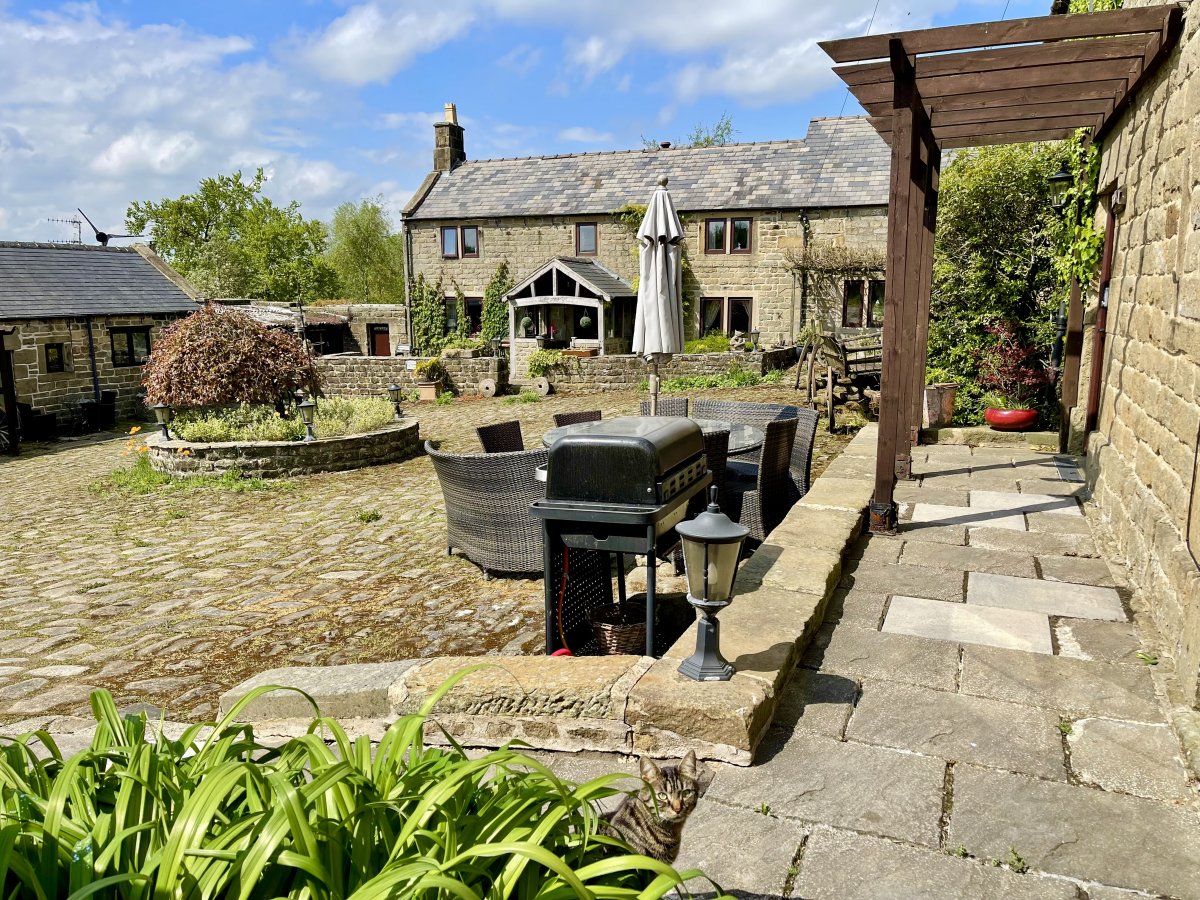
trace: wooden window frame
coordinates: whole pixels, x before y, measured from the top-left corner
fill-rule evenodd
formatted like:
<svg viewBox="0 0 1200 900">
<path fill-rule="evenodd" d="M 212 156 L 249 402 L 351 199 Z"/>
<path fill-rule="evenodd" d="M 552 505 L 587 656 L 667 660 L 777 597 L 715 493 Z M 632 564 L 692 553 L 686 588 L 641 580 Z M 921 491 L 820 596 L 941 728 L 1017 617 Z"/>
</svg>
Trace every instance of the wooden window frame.
<svg viewBox="0 0 1200 900">
<path fill-rule="evenodd" d="M 728 220 L 723 218 L 708 218 L 704 220 L 702 240 L 703 252 L 708 255 L 723 255 L 728 252 L 729 240 L 729 227 Z M 709 226 L 716 223 L 720 223 L 723 229 L 722 244 L 721 248 L 709 248 Z"/>
<path fill-rule="evenodd" d="M 44 346 L 43 358 L 45 363 L 44 370 L 45 374 L 59 374 L 67 372 L 66 363 L 66 346 L 65 342 L 47 342 Z M 58 359 L 58 366 L 53 366 L 51 362 L 51 348 L 56 348 Z"/>
<path fill-rule="evenodd" d="M 480 239 L 480 230 L 479 226 L 461 226 L 458 242 L 460 258 L 479 258 L 481 254 Z M 475 251 L 469 254 L 466 249 L 465 234 L 468 230 L 475 231 Z"/>
<path fill-rule="evenodd" d="M 865 311 L 864 317 L 869 328 L 883 328 L 883 321 L 875 321 L 874 313 L 875 305 L 872 301 L 871 296 L 872 286 L 876 284 L 881 285 L 881 290 L 885 290 L 885 279 L 866 279 L 866 289 L 864 297 Z M 886 310 L 886 302 L 881 306 L 881 310 Z"/>
<path fill-rule="evenodd" d="M 863 328 L 868 314 L 866 309 L 868 301 L 866 290 L 866 281 L 862 279 L 845 279 L 843 283 L 843 296 L 841 328 Z M 851 285 L 857 285 L 859 289 L 860 301 L 860 310 L 859 323 L 855 325 L 848 322 L 849 294 Z"/>
<path fill-rule="evenodd" d="M 739 216 L 730 218 L 727 228 L 728 240 L 728 253 L 731 255 L 745 255 L 753 253 L 753 217 Z M 736 249 L 734 246 L 734 235 L 735 237 L 734 224 L 737 222 L 746 222 L 747 226 L 747 246 L 743 249 Z"/>
<path fill-rule="evenodd" d="M 442 259 L 455 259 L 460 258 L 461 252 L 461 244 L 458 226 L 442 226 L 439 230 L 439 249 Z M 455 248 L 454 253 L 448 254 L 445 249 L 446 239 L 447 232 L 454 235 Z"/>
<path fill-rule="evenodd" d="M 577 222 L 575 226 L 575 255 L 581 257 L 596 257 L 599 253 L 599 226 L 597 222 Z M 582 228 L 590 227 L 594 229 L 594 249 L 590 252 L 584 251 L 581 246 L 580 239 L 580 233 Z"/>
<path fill-rule="evenodd" d="M 152 349 L 152 335 L 150 326 L 117 326 L 109 328 L 110 346 L 110 363 L 113 368 L 131 368 L 138 367 L 144 364 L 145 360 L 134 360 L 133 334 L 144 333 L 146 337 L 147 359 Z M 124 362 L 117 362 L 117 336 L 124 337 L 125 346 L 129 359 L 134 361 Z"/>
<path fill-rule="evenodd" d="M 715 302 L 718 307 L 718 314 L 716 326 L 717 332 L 725 335 L 726 302 L 726 298 L 717 296 L 702 296 L 698 307 L 699 313 L 699 329 L 701 338 L 705 337 L 704 330 L 704 311 L 706 303 L 710 303 Z"/>
<path fill-rule="evenodd" d="M 729 296 L 725 298 L 725 326 L 727 335 L 732 336 L 733 332 L 732 319 L 732 315 L 733 305 L 735 301 L 745 301 L 748 305 L 748 327 L 743 333 L 748 335 L 755 327 L 755 304 L 753 296 L 746 296 Z"/>
</svg>

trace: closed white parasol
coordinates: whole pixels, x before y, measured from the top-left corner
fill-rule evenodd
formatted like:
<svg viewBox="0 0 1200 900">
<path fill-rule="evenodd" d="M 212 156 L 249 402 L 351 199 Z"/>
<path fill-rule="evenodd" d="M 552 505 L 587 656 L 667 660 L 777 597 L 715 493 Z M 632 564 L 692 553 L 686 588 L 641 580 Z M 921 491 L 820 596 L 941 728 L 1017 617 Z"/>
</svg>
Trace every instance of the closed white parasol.
<svg viewBox="0 0 1200 900">
<path fill-rule="evenodd" d="M 683 351 L 684 343 L 682 292 L 681 245 L 684 235 L 682 225 L 666 187 L 668 180 L 665 176 L 660 178 L 637 234 L 640 247 L 640 274 L 632 349 L 635 354 L 645 357 L 650 364 L 651 413 L 656 416 L 659 390 L 658 364 L 663 359 Z"/>
</svg>

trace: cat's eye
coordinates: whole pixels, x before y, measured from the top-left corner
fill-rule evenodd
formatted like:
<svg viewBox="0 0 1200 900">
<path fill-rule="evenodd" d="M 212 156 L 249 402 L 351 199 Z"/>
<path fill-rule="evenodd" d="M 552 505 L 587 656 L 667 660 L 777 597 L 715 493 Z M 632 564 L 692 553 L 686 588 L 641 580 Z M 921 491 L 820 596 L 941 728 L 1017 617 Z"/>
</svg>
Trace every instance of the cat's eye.
<svg viewBox="0 0 1200 900">
<path fill-rule="evenodd" d="M 665 800 L 666 796 L 665 792 L 664 792 L 659 791 L 656 796 L 660 800 Z"/>
<path fill-rule="evenodd" d="M 683 792 L 685 797 L 691 797 L 695 795 L 695 790 L 689 789 Z"/>
</svg>

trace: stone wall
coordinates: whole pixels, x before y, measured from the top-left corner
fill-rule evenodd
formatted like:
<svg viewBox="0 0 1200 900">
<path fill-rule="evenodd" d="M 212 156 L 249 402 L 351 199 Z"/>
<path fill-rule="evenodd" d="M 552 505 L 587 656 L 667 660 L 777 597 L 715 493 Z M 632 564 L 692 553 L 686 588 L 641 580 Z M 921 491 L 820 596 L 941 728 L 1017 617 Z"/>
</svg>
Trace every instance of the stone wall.
<svg viewBox="0 0 1200 900">
<path fill-rule="evenodd" d="M 323 305 L 314 309 L 318 312 L 326 312 L 347 317 L 350 342 L 345 348 L 346 352 L 355 351 L 365 354 L 369 352 L 368 326 L 372 324 L 386 324 L 389 328 L 389 341 L 394 354 L 397 345 L 408 343 L 408 337 L 406 307 L 402 302 L 395 304 L 349 304 Z"/>
<path fill-rule="evenodd" d="M 18 347 L 12 354 L 18 401 L 58 415 L 60 425 L 67 425 L 67 414 L 81 402 L 95 399 L 87 321 L 81 317 L 38 320 L 13 320 L 4 324 L 18 327 L 15 337 Z M 99 316 L 92 319 L 91 326 L 99 391 L 117 391 L 117 407 L 119 415 L 130 415 L 140 412 L 139 395 L 143 394 L 141 365 L 113 367 L 110 327 L 150 327 L 152 348 L 163 328 L 178 317 L 170 315 L 152 316 Z M 64 343 L 64 371 L 59 373 L 46 372 L 46 344 Z"/>
<path fill-rule="evenodd" d="M 802 326 L 800 285 L 785 265 L 787 250 L 801 250 L 805 239 L 799 209 L 711 211 L 693 214 L 681 212 L 687 234 L 686 248 L 693 275 L 684 286 L 694 313 L 687 324 L 688 335 L 693 337 L 698 323 L 697 297 L 750 297 L 753 301 L 753 319 L 765 343 L 788 341 Z M 480 230 L 480 253 L 477 259 L 442 259 L 440 240 L 441 221 L 410 221 L 414 272 L 449 285 L 453 279 L 468 297 L 480 297 L 500 262 L 507 260 L 514 279 L 520 281 L 551 257 L 575 255 L 575 225 L 580 222 L 598 222 L 598 261 L 631 283 L 638 276 L 638 262 L 634 238 L 611 216 L 463 219 L 452 224 L 477 226 Z M 812 240 L 843 245 L 873 245 L 882 249 L 886 243 L 886 211 L 884 207 L 808 210 Z M 753 217 L 751 254 L 704 254 L 702 239 L 705 218 Z M 840 326 L 841 308 L 840 285 L 812 290 L 808 305 L 830 315 L 830 326 Z"/>
<path fill-rule="evenodd" d="M 614 391 L 636 389 L 641 382 L 647 379 L 649 371 L 647 364 L 642 358 L 631 355 L 614 355 L 589 357 L 568 357 L 546 376 L 557 391 Z M 691 375 L 723 375 L 733 366 L 761 375 L 776 369 L 785 369 L 795 361 L 795 352 L 790 348 L 754 353 L 678 354 L 659 367 L 660 378 L 665 379 Z M 513 384 L 530 384 L 532 380 L 524 368 L 520 379 L 514 376 Z"/>
<path fill-rule="evenodd" d="M 1197 391 L 1200 386 L 1200 76 L 1200 17 L 1188 15 L 1180 45 L 1138 96 L 1118 127 L 1104 144 L 1100 186 L 1115 183 L 1127 192 L 1127 206 L 1117 219 L 1098 430 L 1089 439 L 1087 454 L 1100 533 L 1128 565 L 1130 581 L 1156 624 L 1174 661 L 1184 701 L 1195 706 L 1200 665 L 1200 574 L 1194 557 L 1200 552 L 1200 496 L 1198 492 L 1197 435 L 1200 425 Z M 1090 354 L 1085 360 L 1075 427 L 1081 425 L 1091 373 Z M 1127 0 L 1126 7 L 1156 5 L 1144 0 Z M 1095 297 L 1085 321 L 1095 322 Z M 1089 326 L 1084 347 L 1091 348 L 1093 330 Z"/>
<path fill-rule="evenodd" d="M 339 354 L 318 358 L 316 365 L 323 379 L 324 391 L 328 396 L 383 396 L 390 384 L 396 383 L 408 389 L 416 388 L 415 368 L 421 357 L 371 357 L 354 354 Z M 442 362 L 448 374 L 444 386 L 456 394 L 478 394 L 478 383 L 485 378 L 494 379 L 502 392 L 508 383 L 507 363 L 492 357 L 443 358 Z"/>
<path fill-rule="evenodd" d="M 235 469 L 249 477 L 278 478 L 346 470 L 402 461 L 421 453 L 418 420 L 410 419 L 381 431 L 305 442 L 301 441 L 196 443 L 178 440 L 163 441 L 160 435 L 153 435 L 146 440 L 151 466 L 157 471 L 181 477 L 222 474 Z"/>
</svg>

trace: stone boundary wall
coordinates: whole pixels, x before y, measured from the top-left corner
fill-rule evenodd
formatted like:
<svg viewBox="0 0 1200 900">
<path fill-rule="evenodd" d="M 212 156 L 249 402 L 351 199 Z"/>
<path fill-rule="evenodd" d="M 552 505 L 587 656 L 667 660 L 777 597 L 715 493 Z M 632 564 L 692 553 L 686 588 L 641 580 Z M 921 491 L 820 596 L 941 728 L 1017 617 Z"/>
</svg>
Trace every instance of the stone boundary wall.
<svg viewBox="0 0 1200 900">
<path fill-rule="evenodd" d="M 274 685 L 303 689 L 316 699 L 323 714 L 337 717 L 350 732 L 378 739 L 396 717 L 416 712 L 450 673 L 476 666 L 437 706 L 425 728 L 428 742 L 446 743 L 442 728 L 466 747 L 496 747 L 518 738 L 538 749 L 635 753 L 674 759 L 693 749 L 703 758 L 748 765 L 772 720 L 784 686 L 823 618 L 825 607 L 841 576 L 843 551 L 859 534 L 872 491 L 877 425 L 863 429 L 739 571 L 735 602 L 721 614 L 721 650 L 738 667 L 731 681 L 698 683 L 682 677 L 676 668 L 695 649 L 695 626 L 686 631 L 661 659 L 632 656 L 557 658 L 541 656 L 447 657 L 328 667 L 293 667 L 266 671 L 226 692 L 219 703 L 226 713 L 255 686 Z M 264 735 L 303 734 L 312 718 L 311 707 L 293 691 L 271 691 L 253 700 L 238 715 Z"/>
<path fill-rule="evenodd" d="M 1123 560 L 1131 587 L 1145 601 L 1178 675 L 1178 692 L 1171 702 L 1191 707 L 1200 706 L 1200 502 L 1200 405 L 1197 401 L 1200 374 L 1200 19 L 1193 8 L 1178 46 L 1137 96 L 1116 130 L 1104 143 L 1099 184 L 1117 183 L 1127 194 L 1125 209 L 1117 216 L 1098 425 L 1086 446 L 1089 484 L 1096 507 L 1097 537 L 1108 555 Z M 1093 295 L 1086 317 L 1085 352 L 1079 403 L 1072 423 L 1079 436 L 1093 364 L 1090 354 L 1097 302 Z M 1146 0 L 1127 0 L 1126 8 L 1160 5 Z"/>
<path fill-rule="evenodd" d="M 152 435 L 146 442 L 151 466 L 155 471 L 182 477 L 217 475 L 236 469 L 249 477 L 280 478 L 345 470 L 402 461 L 421 453 L 418 420 L 410 419 L 383 430 L 350 436 L 320 439 L 314 441 L 197 443 L 178 440 L 163 440 L 161 435 Z"/>
<path fill-rule="evenodd" d="M 324 392 L 330 396 L 386 396 L 386 389 L 393 382 L 411 390 L 416 387 L 415 364 L 429 357 L 379 357 L 340 354 L 321 357 L 316 360 L 316 366 L 324 382 Z M 494 357 L 452 358 L 441 359 L 448 376 L 444 386 L 455 394 L 478 395 L 478 383 L 485 378 L 494 379 L 502 392 L 508 385 L 507 363 Z"/>
<path fill-rule="evenodd" d="M 630 355 L 565 358 L 561 366 L 546 375 L 556 391 L 567 393 L 573 391 L 615 391 L 636 389 L 640 383 L 648 378 L 650 368 L 642 358 Z M 661 379 L 698 375 L 723 375 L 733 366 L 762 375 L 777 369 L 785 369 L 795 362 L 796 352 L 793 347 L 756 353 L 726 353 L 678 354 L 658 368 Z M 514 378 L 514 383 L 531 383 L 532 379 L 525 375 L 521 382 Z"/>
</svg>

